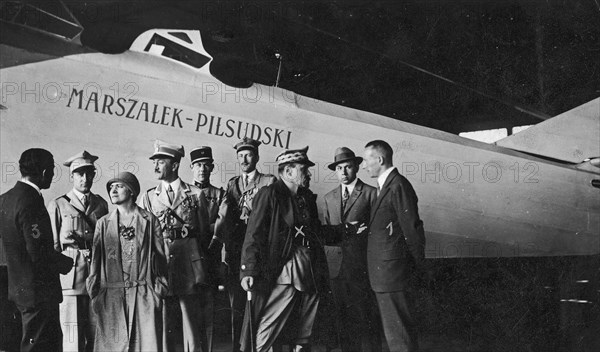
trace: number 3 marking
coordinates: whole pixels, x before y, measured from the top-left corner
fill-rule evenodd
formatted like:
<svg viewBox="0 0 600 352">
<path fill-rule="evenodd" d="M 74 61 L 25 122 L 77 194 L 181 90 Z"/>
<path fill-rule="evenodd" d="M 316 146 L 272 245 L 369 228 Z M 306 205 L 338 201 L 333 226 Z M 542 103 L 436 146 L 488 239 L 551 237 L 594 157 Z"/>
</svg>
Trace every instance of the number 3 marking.
<svg viewBox="0 0 600 352">
<path fill-rule="evenodd" d="M 32 227 L 32 232 L 31 236 L 35 239 L 38 239 L 40 237 L 41 233 L 38 228 L 38 224 L 33 224 Z"/>
</svg>

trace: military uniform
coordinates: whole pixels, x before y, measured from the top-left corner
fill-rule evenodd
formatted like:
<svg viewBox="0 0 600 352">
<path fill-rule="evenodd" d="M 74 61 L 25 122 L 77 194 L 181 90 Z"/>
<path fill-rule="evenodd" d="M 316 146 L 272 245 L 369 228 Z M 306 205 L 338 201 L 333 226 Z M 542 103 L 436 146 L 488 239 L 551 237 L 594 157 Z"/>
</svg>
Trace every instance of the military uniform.
<svg viewBox="0 0 600 352">
<path fill-rule="evenodd" d="M 88 200 L 85 206 L 80 198 L 83 194 L 72 190 L 67 193 L 49 202 L 47 207 L 51 222 L 54 241 L 54 249 L 73 259 L 75 265 L 69 273 L 60 276 L 63 296 L 63 301 L 60 305 L 60 319 L 63 332 L 63 351 L 91 351 L 94 345 L 95 323 L 94 315 L 89 305 L 89 299 L 86 289 L 86 280 L 89 274 L 89 263 L 94 232 L 97 220 L 108 213 L 108 204 L 103 198 L 90 192 L 86 196 Z M 70 167 L 71 173 L 83 167 L 92 167 L 96 157 L 84 151 L 67 160 L 64 165 Z"/>
<path fill-rule="evenodd" d="M 178 301 L 181 310 L 184 351 L 207 351 L 204 321 L 202 316 L 203 292 L 208 284 L 205 254 L 211 239 L 208 220 L 208 204 L 203 192 L 197 187 L 177 179 L 171 185 L 179 181 L 179 186 L 174 192 L 172 202 L 169 198 L 168 191 L 164 181 L 144 193 L 140 201 L 140 206 L 154 214 L 159 219 L 165 240 L 168 263 L 168 276 L 169 296 L 174 298 L 167 302 L 163 309 L 164 325 L 163 349 L 167 351 L 174 350 L 176 343 L 167 340 L 168 329 L 178 323 L 172 319 L 172 300 Z M 159 144 L 152 158 L 164 153 L 170 153 L 180 158 L 183 154 L 183 147 L 164 144 Z"/>
<path fill-rule="evenodd" d="M 234 350 L 238 341 L 242 323 L 242 313 L 245 309 L 246 295 L 239 282 L 239 278 L 241 251 L 246 231 L 248 218 L 252 210 L 252 203 L 253 199 L 260 189 L 274 183 L 277 179 L 274 175 L 261 173 L 256 170 L 247 175 L 249 176 L 245 185 L 243 175 L 235 176 L 228 181 L 224 198 L 220 206 L 218 216 L 214 230 L 214 236 L 224 244 L 224 260 L 228 265 L 230 272 L 226 284 L 229 296 L 232 319 L 232 337 Z M 238 152 L 245 149 L 254 150 L 257 155 L 260 142 L 246 138 L 234 147 Z"/>
<path fill-rule="evenodd" d="M 220 282 L 219 268 L 221 264 L 221 256 L 219 252 L 213 254 L 209 252 L 207 257 L 210 287 L 203 291 L 203 315 L 207 338 L 207 352 L 211 352 L 213 347 L 214 317 L 214 297 L 217 287 Z M 224 197 L 225 193 L 224 189 L 215 187 L 208 182 L 203 184 L 195 180 L 194 183 L 203 192 L 208 204 L 208 213 L 210 228 L 210 235 L 214 230 L 214 225 L 218 216 L 219 207 Z M 212 149 L 206 146 L 202 146 L 195 149 L 190 152 L 190 157 L 192 166 L 199 161 L 208 162 L 212 165 L 213 160 L 212 155 Z"/>
</svg>

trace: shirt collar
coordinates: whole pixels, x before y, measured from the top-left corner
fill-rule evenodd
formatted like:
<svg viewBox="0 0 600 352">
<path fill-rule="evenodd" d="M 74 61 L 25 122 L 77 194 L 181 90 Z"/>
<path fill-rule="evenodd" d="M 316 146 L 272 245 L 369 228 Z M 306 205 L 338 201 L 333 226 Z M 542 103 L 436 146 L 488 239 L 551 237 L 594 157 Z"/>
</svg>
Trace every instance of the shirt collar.
<svg viewBox="0 0 600 352">
<path fill-rule="evenodd" d="M 348 187 L 348 194 L 351 195 L 356 185 L 358 178 L 354 178 L 356 179 L 351 183 L 347 185 L 342 184 L 342 195 L 344 191 L 345 186 L 347 189 Z"/>
<path fill-rule="evenodd" d="M 380 191 L 385 183 L 385 182 L 390 173 L 397 167 L 393 166 L 392 166 L 381 174 L 378 178 L 377 180 L 379 187 Z"/>
<path fill-rule="evenodd" d="M 26 184 L 27 184 L 34 188 L 38 193 L 41 197 L 41 194 L 42 196 L 40 188 L 35 184 L 24 178 L 19 181 Z"/>
<path fill-rule="evenodd" d="M 82 201 L 85 194 L 83 194 L 83 193 L 79 191 L 74 188 L 73 187 L 73 192 L 78 198 L 78 199 Z"/>
<path fill-rule="evenodd" d="M 257 174 L 257 170 L 255 168 L 253 171 L 247 174 L 248 178 L 248 182 L 253 181 L 254 181 L 255 178 Z"/>
<path fill-rule="evenodd" d="M 166 190 L 168 190 L 169 185 L 172 187 L 174 194 L 177 194 L 181 184 L 181 180 L 182 179 L 178 178 L 176 180 L 170 183 L 163 181 L 163 186 L 166 192 Z"/>
</svg>

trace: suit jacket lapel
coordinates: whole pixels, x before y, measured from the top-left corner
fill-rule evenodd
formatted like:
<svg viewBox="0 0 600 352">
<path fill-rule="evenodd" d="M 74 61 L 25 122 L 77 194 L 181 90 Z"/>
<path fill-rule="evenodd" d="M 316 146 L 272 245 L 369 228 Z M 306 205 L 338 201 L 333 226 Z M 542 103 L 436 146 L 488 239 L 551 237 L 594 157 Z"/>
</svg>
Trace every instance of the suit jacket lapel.
<svg viewBox="0 0 600 352">
<path fill-rule="evenodd" d="M 343 212 L 344 218 L 348 213 L 362 192 L 363 184 L 361 180 L 359 179 L 356 184 L 354 189 L 348 200 L 345 208 Z"/>
<path fill-rule="evenodd" d="M 77 209 L 85 213 L 85 210 L 81 201 L 73 191 L 74 190 L 72 190 L 68 192 L 67 196 L 68 196 L 70 200 L 70 204 Z"/>
<path fill-rule="evenodd" d="M 283 216 L 284 220 L 289 227 L 293 227 L 295 223 L 294 218 L 293 208 L 292 201 L 291 197 L 292 197 L 291 193 L 283 181 L 278 181 L 278 190 L 277 195 L 279 207 L 280 214 Z"/>
<path fill-rule="evenodd" d="M 246 189 L 243 191 L 249 191 L 257 187 L 257 186 L 260 182 L 261 176 L 261 174 L 257 171 L 253 180 L 249 180 Z"/>
<path fill-rule="evenodd" d="M 107 225 L 107 231 L 104 236 L 107 265 L 105 269 L 107 281 L 112 283 L 117 282 L 122 282 L 123 280 L 122 262 L 119 229 L 119 224 L 116 208 L 110 215 Z"/>
<path fill-rule="evenodd" d="M 382 201 L 385 197 L 389 190 L 389 186 L 396 177 L 398 173 L 397 169 L 394 169 L 388 176 L 382 188 L 374 206 L 371 211 L 370 224 L 371 224 L 374 218 L 374 216 Z"/>
<path fill-rule="evenodd" d="M 170 203 L 168 195 L 166 189 L 163 189 L 163 184 L 162 182 L 156 187 L 155 192 L 158 196 L 158 200 L 164 205 L 169 206 Z"/>
<path fill-rule="evenodd" d="M 188 186 L 182 181 L 181 180 L 180 185 L 180 186 L 174 198 L 175 198 L 171 207 L 174 209 L 178 207 L 184 199 L 186 199 L 188 195 L 187 194 L 190 190 Z"/>
<path fill-rule="evenodd" d="M 134 216 L 136 216 L 136 235 L 139 247 L 142 248 L 146 234 L 146 227 L 148 223 L 148 219 L 138 210 L 140 209 L 136 209 L 136 212 Z M 139 263 L 140 258 L 137 258 Z"/>
<path fill-rule="evenodd" d="M 85 212 L 87 214 L 85 215 L 90 215 L 93 211 L 97 205 L 98 200 L 98 196 L 90 192 L 89 195 L 89 203 L 87 208 Z"/>
<path fill-rule="evenodd" d="M 333 198 L 333 209 L 329 209 L 330 213 L 330 220 L 335 223 L 339 218 L 340 222 L 342 218 L 342 210 L 341 189 L 341 185 L 334 189 L 332 194 Z"/>
</svg>

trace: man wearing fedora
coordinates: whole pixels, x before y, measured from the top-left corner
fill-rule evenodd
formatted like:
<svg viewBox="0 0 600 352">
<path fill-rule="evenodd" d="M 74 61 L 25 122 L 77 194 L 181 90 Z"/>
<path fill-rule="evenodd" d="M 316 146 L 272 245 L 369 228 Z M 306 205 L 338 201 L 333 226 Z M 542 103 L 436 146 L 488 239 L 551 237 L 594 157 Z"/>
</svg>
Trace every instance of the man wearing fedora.
<svg viewBox="0 0 600 352">
<path fill-rule="evenodd" d="M 245 292 L 240 288 L 239 276 L 241 251 L 247 226 L 248 218 L 253 208 L 253 199 L 260 189 L 274 183 L 277 179 L 273 175 L 260 173 L 256 167 L 259 160 L 259 147 L 262 142 L 246 137 L 234 146 L 241 170 L 241 174 L 230 179 L 227 184 L 224 198 L 219 210 L 219 214 L 215 224 L 213 240 L 211 244 L 211 252 L 218 252 L 223 243 L 225 251 L 224 260 L 229 270 L 226 286 L 229 296 L 231 312 L 232 344 L 233 351 L 239 350 L 239 341 L 246 298 Z"/>
<path fill-rule="evenodd" d="M 89 263 L 91 255 L 92 242 L 97 220 L 108 213 L 108 206 L 106 201 L 100 196 L 91 192 L 96 170 L 94 162 L 99 158 L 83 150 L 66 160 L 62 165 L 69 167 L 73 188 L 67 193 L 50 201 L 47 207 L 52 226 L 55 250 L 73 259 L 75 265 L 68 274 L 60 276 L 63 296 L 63 301 L 60 305 L 60 319 L 63 332 L 63 350 L 68 352 L 77 351 L 92 351 L 94 346 L 95 324 L 94 314 L 90 307 L 90 302 L 85 283 L 89 273 Z"/>
<path fill-rule="evenodd" d="M 203 313 L 206 309 L 205 291 L 208 285 L 205 255 L 211 238 L 208 220 L 208 205 L 204 194 L 198 187 L 183 182 L 179 177 L 178 172 L 181 159 L 184 155 L 184 148 L 180 145 L 176 145 L 157 140 L 155 144 L 155 149 L 150 159 L 154 161 L 154 173 L 160 181 L 159 185 L 144 192 L 141 198 L 141 207 L 153 213 L 159 219 L 165 240 L 168 257 L 168 284 L 169 292 L 163 310 L 164 328 L 163 351 L 172 351 L 182 341 L 173 341 L 169 330 L 179 326 L 179 322 L 174 319 L 178 308 L 181 312 L 181 325 L 183 332 L 183 345 L 186 352 L 208 350 Z"/>
<path fill-rule="evenodd" d="M 193 149 L 190 153 L 191 165 L 194 181 L 194 185 L 201 189 L 208 203 L 208 209 L 210 229 L 210 234 L 214 234 L 214 228 L 216 220 L 218 216 L 219 207 L 224 197 L 225 193 L 224 188 L 215 186 L 210 183 L 210 178 L 215 166 L 211 147 L 207 146 L 203 146 Z M 206 309 L 203 315 L 206 329 L 208 350 L 203 352 L 211 352 L 213 347 L 214 317 L 214 296 L 217 285 L 221 284 L 222 277 L 220 268 L 222 263 L 221 251 L 218 250 L 217 246 L 213 246 L 212 251 L 209 251 L 208 256 L 209 266 L 208 264 L 210 286 L 205 291 L 204 299 L 206 302 L 204 306 Z"/>
<path fill-rule="evenodd" d="M 344 237 L 342 241 L 330 246 L 324 246 L 329 270 L 330 286 L 332 291 L 335 305 L 338 335 L 342 352 L 365 351 L 381 351 L 381 341 L 379 327 L 379 320 L 374 296 L 368 282 L 367 265 L 367 238 L 366 233 L 360 235 Z M 336 149 L 333 163 L 327 166 L 331 170 L 335 172 L 340 184 L 324 196 L 324 221 L 326 225 L 336 225 L 348 223 L 368 224 L 372 207 L 377 197 L 377 192 L 376 188 L 366 184 L 356 176 L 363 158 L 355 156 L 354 152 L 345 146 Z M 331 233 L 326 231 L 324 236 L 333 237 Z"/>
</svg>

